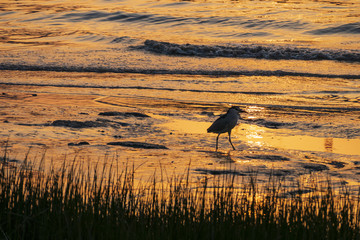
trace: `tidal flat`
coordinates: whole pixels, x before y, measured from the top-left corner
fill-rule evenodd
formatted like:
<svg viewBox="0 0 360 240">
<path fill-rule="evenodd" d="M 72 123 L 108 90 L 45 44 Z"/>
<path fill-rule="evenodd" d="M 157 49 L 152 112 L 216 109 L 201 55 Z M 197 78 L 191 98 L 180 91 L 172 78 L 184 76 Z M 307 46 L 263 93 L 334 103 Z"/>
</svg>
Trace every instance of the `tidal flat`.
<svg viewBox="0 0 360 240">
<path fill-rule="evenodd" d="M 226 175 L 248 176 L 256 171 L 258 183 L 267 182 L 270 175 L 282 176 L 291 181 L 304 181 L 315 178 L 324 183 L 330 177 L 335 187 L 345 184 L 351 191 L 357 191 L 360 180 L 360 147 L 359 131 L 360 113 L 356 96 L 350 101 L 344 101 L 326 93 L 301 96 L 285 94 L 251 93 L 219 93 L 167 90 L 156 90 L 143 87 L 125 87 L 103 86 L 108 83 L 134 85 L 145 82 L 168 82 L 175 79 L 199 79 L 203 82 L 228 81 L 235 77 L 219 78 L 199 76 L 180 76 L 102 73 L 82 73 L 3 71 L 3 79 L 19 78 L 16 84 L 2 84 L 0 118 L 2 147 L 6 146 L 7 155 L 15 162 L 20 163 L 27 157 L 34 161 L 38 161 L 44 157 L 56 166 L 62 166 L 62 161 L 76 159 L 94 164 L 102 163 L 110 159 L 117 159 L 114 168 L 121 170 L 130 162 L 137 170 L 138 181 L 146 181 L 153 176 L 156 169 L 163 168 L 169 174 L 183 174 L 190 161 L 189 181 L 196 183 L 204 178 Z M 210 134 L 205 131 L 219 115 L 224 113 L 234 103 L 246 111 L 233 132 L 233 142 L 237 149 L 233 151 L 225 135 L 220 136 L 219 151 L 215 153 L 215 142 L 216 134 Z M 102 85 L 102 87 L 64 84 L 74 78 Z M 220 100 L 225 94 L 230 101 L 226 104 Z M 252 81 L 246 84 L 246 77 L 237 77 L 244 81 L 243 85 L 253 85 Z M 279 81 L 285 80 L 273 77 L 266 80 Z M 299 85 L 305 80 L 299 79 Z M 62 81 L 58 86 L 55 81 Z M 252 103 L 254 96 L 257 103 Z"/>
</svg>

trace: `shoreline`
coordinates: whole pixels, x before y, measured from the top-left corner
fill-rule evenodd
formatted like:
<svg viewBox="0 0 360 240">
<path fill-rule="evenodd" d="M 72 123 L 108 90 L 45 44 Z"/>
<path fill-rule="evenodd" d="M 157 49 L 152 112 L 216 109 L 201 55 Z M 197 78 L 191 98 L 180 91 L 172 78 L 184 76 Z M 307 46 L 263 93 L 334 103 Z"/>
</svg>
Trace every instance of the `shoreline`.
<svg viewBox="0 0 360 240">
<path fill-rule="evenodd" d="M 307 135 L 311 129 L 325 128 L 327 118 L 342 119 L 344 115 L 324 113 L 325 118 L 321 119 L 315 114 L 313 126 L 304 125 L 305 131 L 293 129 L 293 122 L 300 126 L 301 120 L 312 116 L 297 114 L 296 118 L 291 114 L 284 116 L 288 123 L 273 120 L 271 109 L 245 106 L 248 113 L 234 130 L 233 141 L 238 150 L 231 152 L 224 135 L 220 135 L 220 153 L 214 153 L 215 135 L 205 133 L 206 128 L 226 109 L 226 104 L 213 104 L 162 98 L 154 93 L 142 91 L 137 97 L 123 90 L 118 92 L 90 88 L 85 91 L 80 89 L 62 87 L 60 93 L 59 88 L 53 87 L 3 85 L 0 100 L 2 104 L 0 119 L 2 146 L 9 140 L 9 156 L 20 163 L 31 147 L 30 157 L 38 160 L 46 153 L 46 158 L 59 163 L 63 160 L 77 158 L 94 163 L 110 158 L 117 158 L 119 166 L 124 166 L 127 161 L 139 168 L 139 179 L 149 179 L 160 165 L 166 168 L 169 172 L 184 173 L 188 162 L 192 162 L 191 177 L 193 181 L 208 176 L 215 176 L 219 174 L 227 174 L 229 168 L 236 168 L 236 174 L 249 174 L 249 170 L 256 171 L 261 179 L 266 179 L 271 173 L 296 179 L 314 175 L 325 182 L 327 174 L 337 182 L 346 182 L 351 189 L 357 189 L 360 181 L 360 155 L 354 147 L 360 142 L 359 137 L 349 139 L 345 138 Z M 117 115 L 101 115 L 107 112 L 117 112 Z M 345 155 L 347 146 L 353 151 Z M 168 149 L 157 149 L 156 146 L 162 146 Z M 135 112 L 141 115 L 126 115 Z M 354 124 L 359 120 L 353 117 Z M 345 121 L 349 120 L 345 115 Z"/>
</svg>

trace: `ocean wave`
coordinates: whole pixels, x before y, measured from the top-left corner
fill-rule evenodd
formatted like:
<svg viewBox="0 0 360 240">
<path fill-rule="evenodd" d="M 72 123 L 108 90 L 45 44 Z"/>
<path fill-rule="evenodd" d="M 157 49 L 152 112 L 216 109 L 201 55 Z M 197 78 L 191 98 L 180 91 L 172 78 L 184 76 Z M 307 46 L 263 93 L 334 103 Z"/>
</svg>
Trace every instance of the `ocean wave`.
<svg viewBox="0 0 360 240">
<path fill-rule="evenodd" d="M 356 22 L 358 23 L 349 23 L 337 26 L 330 27 L 318 29 L 305 32 L 307 33 L 319 35 L 332 34 L 338 34 L 342 33 L 349 34 L 360 34 L 360 22 Z"/>
<path fill-rule="evenodd" d="M 77 72 L 116 73 L 125 73 L 148 74 L 158 74 L 191 75 L 219 76 L 277 76 L 281 77 L 284 76 L 298 76 L 302 77 L 325 78 L 359 79 L 360 79 L 360 75 L 332 74 L 307 73 L 305 72 L 295 72 L 279 70 L 272 71 L 260 70 L 240 70 L 236 71 L 230 70 L 203 70 L 181 69 L 174 70 L 172 69 L 153 69 L 131 68 L 104 67 L 74 66 L 66 66 L 60 65 L 56 66 L 52 65 L 37 65 L 15 64 L 0 63 L 0 70 L 7 70 L 30 71 L 43 71 L 66 72 Z"/>
<path fill-rule="evenodd" d="M 136 12 L 118 11 L 114 12 L 100 11 L 91 11 L 66 13 L 60 16 L 53 17 L 56 20 L 63 20 L 73 22 L 100 21 L 104 22 L 107 21 L 112 22 L 139 23 L 148 25 L 157 24 L 170 24 L 174 26 L 179 24 L 200 25 L 213 25 L 241 27 L 252 29 L 257 29 L 280 28 L 300 30 L 305 29 L 309 24 L 309 23 L 297 20 L 292 21 L 292 20 L 256 19 L 258 18 L 253 19 L 245 16 L 204 16 L 188 15 L 184 16 L 157 14 L 152 14 L 149 12 Z"/>
<path fill-rule="evenodd" d="M 297 60 L 331 60 L 353 62 L 360 62 L 360 51 L 356 50 L 319 49 L 309 48 L 302 48 L 290 46 L 279 46 L 245 45 L 231 46 L 209 45 L 180 44 L 151 40 L 146 40 L 143 45 L 134 47 L 134 49 L 142 49 L 151 52 L 160 54 L 171 55 L 193 56 L 198 57 L 221 57 L 244 58 L 271 59 L 284 59 L 288 60 L 292 59 Z"/>
</svg>

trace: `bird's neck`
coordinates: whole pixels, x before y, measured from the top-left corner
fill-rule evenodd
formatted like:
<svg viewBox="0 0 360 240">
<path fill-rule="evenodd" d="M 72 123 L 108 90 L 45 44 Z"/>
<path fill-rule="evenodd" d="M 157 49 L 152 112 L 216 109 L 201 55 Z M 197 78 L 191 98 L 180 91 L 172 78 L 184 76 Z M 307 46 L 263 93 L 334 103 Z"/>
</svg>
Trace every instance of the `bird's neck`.
<svg viewBox="0 0 360 240">
<path fill-rule="evenodd" d="M 239 113 L 237 110 L 233 109 L 229 109 L 227 114 L 230 116 L 234 116 L 235 117 L 240 118 Z"/>
</svg>

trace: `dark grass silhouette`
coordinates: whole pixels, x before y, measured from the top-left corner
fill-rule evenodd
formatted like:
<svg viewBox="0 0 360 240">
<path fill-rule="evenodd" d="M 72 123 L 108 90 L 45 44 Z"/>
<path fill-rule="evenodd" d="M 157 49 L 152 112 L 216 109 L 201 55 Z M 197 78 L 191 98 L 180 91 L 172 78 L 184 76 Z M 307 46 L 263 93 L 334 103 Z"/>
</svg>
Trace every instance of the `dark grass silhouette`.
<svg viewBox="0 0 360 240">
<path fill-rule="evenodd" d="M 45 174 L 44 168 L 45 156 L 36 167 L 26 158 L 22 164 L 11 161 L 5 153 L 0 161 L 0 238 L 5 239 L 175 239 L 334 239 L 360 239 L 359 199 L 353 199 L 345 187 L 336 195 L 330 181 L 324 186 L 315 183 L 311 192 L 303 188 L 301 183 L 291 191 L 281 186 L 281 179 L 271 177 L 265 187 L 259 187 L 254 176 L 245 177 L 240 188 L 234 187 L 235 175 L 219 175 L 213 180 L 205 178 L 203 182 L 195 186 L 189 182 L 189 170 L 182 176 L 174 176 L 166 181 L 157 181 L 155 176 L 145 184 L 136 184 L 135 177 L 136 172 L 133 166 L 127 167 L 120 172 L 115 170 L 111 164 L 98 165 L 93 168 L 88 165 L 79 163 L 75 157 L 71 162 L 65 161 L 61 168 L 49 167 Z"/>
</svg>

